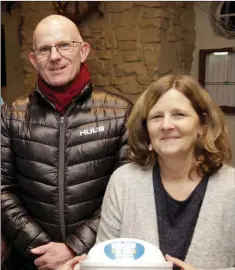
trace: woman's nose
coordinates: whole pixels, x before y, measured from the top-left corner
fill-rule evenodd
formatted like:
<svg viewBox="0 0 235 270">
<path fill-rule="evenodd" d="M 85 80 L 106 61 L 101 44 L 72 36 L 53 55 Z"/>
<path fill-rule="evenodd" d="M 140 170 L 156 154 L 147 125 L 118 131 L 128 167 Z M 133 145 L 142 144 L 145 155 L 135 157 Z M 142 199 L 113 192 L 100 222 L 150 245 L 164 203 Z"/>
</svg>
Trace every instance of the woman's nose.
<svg viewBox="0 0 235 270">
<path fill-rule="evenodd" d="M 161 127 L 163 130 L 167 130 L 173 128 L 173 124 L 172 120 L 170 116 L 164 116 L 162 120 L 162 125 Z"/>
</svg>

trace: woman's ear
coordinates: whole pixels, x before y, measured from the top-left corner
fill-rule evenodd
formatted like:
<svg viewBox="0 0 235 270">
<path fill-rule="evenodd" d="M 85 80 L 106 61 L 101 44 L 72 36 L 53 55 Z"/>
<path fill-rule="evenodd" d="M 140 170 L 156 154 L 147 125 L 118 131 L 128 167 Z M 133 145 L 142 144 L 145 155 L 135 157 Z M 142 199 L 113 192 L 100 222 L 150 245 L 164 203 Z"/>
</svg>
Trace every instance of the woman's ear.
<svg viewBox="0 0 235 270">
<path fill-rule="evenodd" d="M 80 55 L 81 63 L 85 62 L 85 59 L 86 61 L 88 55 L 90 51 L 90 46 L 87 42 L 83 42 L 81 46 L 82 46 L 80 51 Z"/>
<path fill-rule="evenodd" d="M 201 138 L 206 132 L 207 126 L 202 124 L 201 123 L 198 129 L 198 138 Z"/>
<path fill-rule="evenodd" d="M 208 115 L 207 113 L 203 113 L 201 122 L 200 127 L 198 131 L 198 136 L 200 137 L 206 133 L 207 127 Z"/>
<path fill-rule="evenodd" d="M 29 60 L 36 70 L 38 70 L 38 65 L 36 57 L 34 53 L 32 51 L 29 55 Z"/>
</svg>

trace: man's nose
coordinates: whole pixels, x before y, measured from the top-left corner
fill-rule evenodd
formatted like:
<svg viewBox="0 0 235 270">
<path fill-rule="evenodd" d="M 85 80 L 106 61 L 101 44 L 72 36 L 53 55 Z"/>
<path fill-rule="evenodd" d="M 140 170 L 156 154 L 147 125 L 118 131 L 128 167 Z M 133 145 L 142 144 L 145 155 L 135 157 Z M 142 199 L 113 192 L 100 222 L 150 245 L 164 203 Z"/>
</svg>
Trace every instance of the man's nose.
<svg viewBox="0 0 235 270">
<path fill-rule="evenodd" d="M 49 58 L 50 60 L 55 61 L 61 58 L 61 55 L 58 51 L 56 47 L 51 47 L 51 50 Z"/>
</svg>

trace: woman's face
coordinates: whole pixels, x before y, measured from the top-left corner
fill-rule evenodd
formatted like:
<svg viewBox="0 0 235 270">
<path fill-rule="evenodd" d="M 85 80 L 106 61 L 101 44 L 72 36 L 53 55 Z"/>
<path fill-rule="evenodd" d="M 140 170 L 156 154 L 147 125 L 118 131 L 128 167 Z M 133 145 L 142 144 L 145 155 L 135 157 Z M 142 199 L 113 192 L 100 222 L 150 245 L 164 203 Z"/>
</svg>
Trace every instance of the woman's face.
<svg viewBox="0 0 235 270">
<path fill-rule="evenodd" d="M 178 156 L 178 157 L 186 155 L 190 153 L 194 154 L 194 149 L 198 136 L 198 135 L 202 134 L 202 127 L 198 116 L 196 112 L 192 106 L 190 100 L 180 92 L 174 88 L 170 89 L 163 95 L 160 98 L 157 102 L 152 108 L 149 113 L 147 121 L 147 127 L 150 139 L 151 144 L 156 153 L 161 157 L 169 157 Z"/>
</svg>

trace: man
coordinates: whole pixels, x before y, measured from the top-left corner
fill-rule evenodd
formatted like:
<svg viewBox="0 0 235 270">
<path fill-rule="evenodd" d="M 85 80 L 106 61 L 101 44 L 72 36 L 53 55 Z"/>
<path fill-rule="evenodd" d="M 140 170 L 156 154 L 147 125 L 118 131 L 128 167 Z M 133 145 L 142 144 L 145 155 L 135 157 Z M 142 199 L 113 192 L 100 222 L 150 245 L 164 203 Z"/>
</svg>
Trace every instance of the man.
<svg viewBox="0 0 235 270">
<path fill-rule="evenodd" d="M 43 270 L 56 269 L 66 261 L 77 255 L 85 254 L 93 246 L 100 217 L 100 208 L 108 180 L 114 169 L 127 161 L 126 130 L 126 121 L 132 105 L 123 97 L 111 94 L 102 90 L 92 89 L 89 73 L 85 62 L 90 50 L 89 44 L 83 41 L 75 24 L 67 18 L 57 15 L 52 15 L 42 20 L 36 27 L 33 38 L 33 49 L 28 58 L 38 72 L 38 83 L 35 90 L 26 98 L 17 100 L 11 106 L 4 105 L 2 109 L 2 230 L 4 235 L 12 247 L 10 262 L 10 268 L 16 270 L 38 269 Z"/>
</svg>

